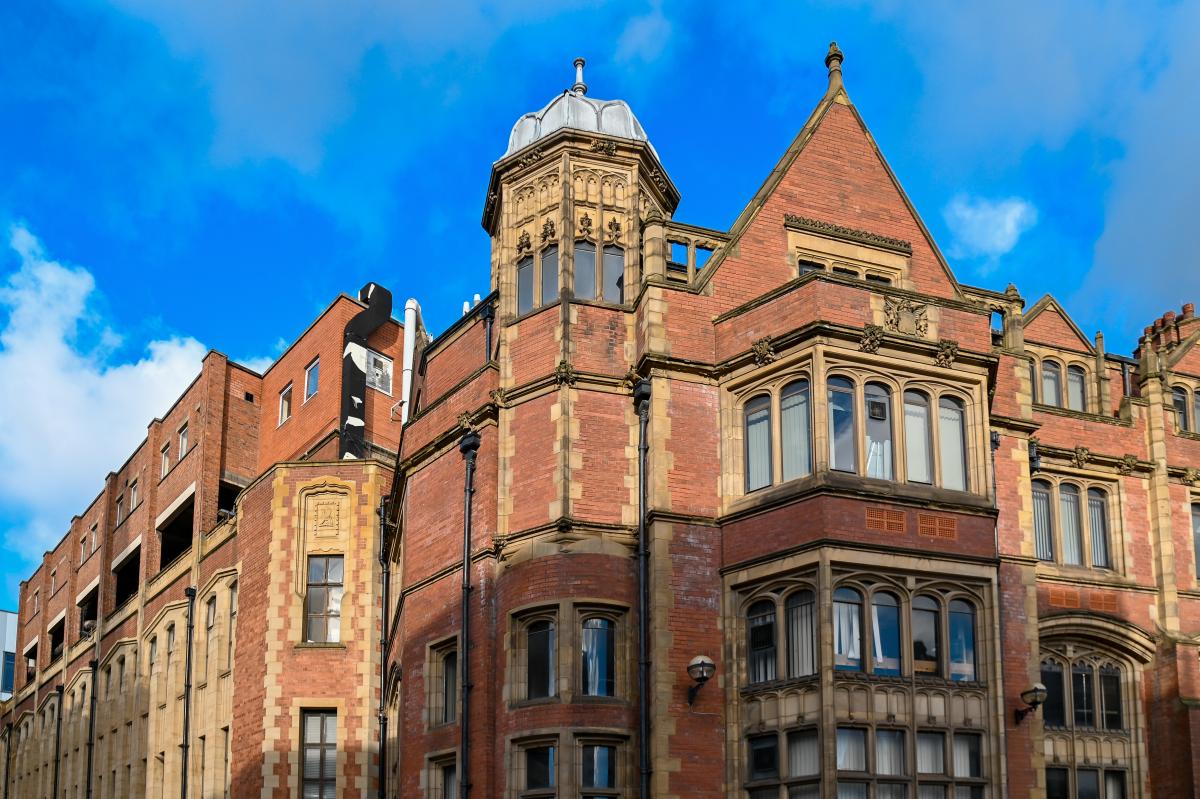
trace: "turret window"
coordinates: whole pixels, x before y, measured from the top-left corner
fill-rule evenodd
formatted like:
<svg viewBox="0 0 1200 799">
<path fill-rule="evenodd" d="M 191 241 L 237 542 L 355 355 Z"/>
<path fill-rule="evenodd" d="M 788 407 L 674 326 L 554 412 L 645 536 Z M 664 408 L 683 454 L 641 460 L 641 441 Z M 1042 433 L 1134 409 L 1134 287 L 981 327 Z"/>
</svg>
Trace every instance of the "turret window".
<svg viewBox="0 0 1200 799">
<path fill-rule="evenodd" d="M 625 260 L 624 251 L 621 247 L 611 244 L 604 247 L 602 284 L 603 299 L 607 302 L 618 304 L 623 301 L 624 270 Z"/>
<path fill-rule="evenodd" d="M 534 306 L 534 260 L 532 256 L 526 256 L 518 261 L 517 268 L 517 315 L 522 315 L 532 310 Z"/>
<path fill-rule="evenodd" d="M 595 243 L 585 240 L 575 242 L 574 259 L 574 292 L 576 297 L 587 299 L 595 299 L 597 295 L 596 250 Z"/>
<path fill-rule="evenodd" d="M 558 245 L 550 245 L 541 252 L 541 278 L 540 282 L 541 290 L 541 304 L 548 304 L 558 299 L 559 289 L 558 260 Z"/>
</svg>

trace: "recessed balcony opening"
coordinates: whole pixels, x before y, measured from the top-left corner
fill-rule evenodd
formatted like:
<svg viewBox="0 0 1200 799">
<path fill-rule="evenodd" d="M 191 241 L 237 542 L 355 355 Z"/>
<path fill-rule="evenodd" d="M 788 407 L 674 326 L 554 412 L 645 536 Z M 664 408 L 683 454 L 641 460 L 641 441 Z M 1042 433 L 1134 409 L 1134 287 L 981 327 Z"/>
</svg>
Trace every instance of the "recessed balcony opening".
<svg viewBox="0 0 1200 799">
<path fill-rule="evenodd" d="M 140 547 L 135 547 L 131 553 L 114 569 L 115 583 L 115 607 L 121 606 L 138 594 L 140 583 Z"/>
<path fill-rule="evenodd" d="M 65 640 L 65 617 L 49 629 L 49 639 L 51 651 L 51 663 L 57 660 L 63 655 Z"/>
<path fill-rule="evenodd" d="M 160 548 L 159 571 L 163 570 L 191 549 L 194 517 L 194 494 L 182 504 L 171 518 L 159 526 Z"/>
<path fill-rule="evenodd" d="M 219 485 L 218 502 L 218 511 L 224 511 L 233 514 L 236 499 L 242 489 L 238 486 L 229 482 L 221 481 Z"/>
<path fill-rule="evenodd" d="M 98 604 L 99 590 L 98 586 L 90 591 L 78 602 L 79 614 L 79 624 L 78 639 L 83 639 L 93 631 L 98 621 Z"/>
</svg>

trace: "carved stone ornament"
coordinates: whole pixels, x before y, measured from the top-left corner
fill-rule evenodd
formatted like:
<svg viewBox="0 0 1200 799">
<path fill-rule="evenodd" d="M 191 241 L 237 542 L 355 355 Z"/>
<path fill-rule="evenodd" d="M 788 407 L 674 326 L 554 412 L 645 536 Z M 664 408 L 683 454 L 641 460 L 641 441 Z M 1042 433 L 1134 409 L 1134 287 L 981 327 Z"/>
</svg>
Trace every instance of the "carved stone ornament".
<svg viewBox="0 0 1200 799">
<path fill-rule="evenodd" d="M 650 171 L 649 176 L 654 183 L 661 191 L 666 192 L 668 184 L 664 175 L 656 167 Z"/>
<path fill-rule="evenodd" d="M 541 160 L 543 156 L 543 152 L 541 148 L 537 148 L 532 151 L 518 160 L 518 167 L 522 168 Z"/>
<path fill-rule="evenodd" d="M 561 360 L 556 367 L 555 372 L 555 380 L 558 385 L 574 385 L 577 378 L 576 373 L 572 365 L 565 360 Z"/>
<path fill-rule="evenodd" d="M 1127 476 L 1132 474 L 1138 465 L 1138 458 L 1132 454 L 1125 454 L 1122 458 L 1118 466 L 1118 470 L 1121 475 Z"/>
<path fill-rule="evenodd" d="M 548 219 L 544 222 L 541 234 L 541 239 L 543 243 L 555 237 L 556 233 L 556 228 L 553 219 Z"/>
<path fill-rule="evenodd" d="M 876 353 L 879 349 L 882 343 L 884 330 L 880 325 L 868 324 L 864 326 L 860 342 L 860 348 L 863 352 L 872 353 Z"/>
<path fill-rule="evenodd" d="M 631 388 L 641 379 L 635 368 L 631 365 L 624 376 L 622 382 L 626 387 Z"/>
<path fill-rule="evenodd" d="M 520 254 L 531 249 L 532 247 L 531 238 L 527 230 L 522 230 L 518 236 L 517 249 L 518 254 Z"/>
<path fill-rule="evenodd" d="M 927 305 L 914 302 L 910 299 L 887 296 L 885 300 L 885 324 L 888 330 L 906 335 L 927 336 L 928 330 Z"/>
<path fill-rule="evenodd" d="M 1082 469 L 1089 463 L 1091 456 L 1089 449 L 1082 446 L 1076 446 L 1070 460 L 1071 464 L 1076 468 Z"/>
<path fill-rule="evenodd" d="M 755 361 L 757 365 L 763 365 L 771 363 L 776 360 L 776 354 L 769 336 L 758 339 L 752 343 L 752 349 Z"/>
<path fill-rule="evenodd" d="M 1191 467 L 1186 469 L 1182 479 L 1185 484 L 1189 486 L 1193 486 L 1200 482 L 1200 469 Z"/>
<path fill-rule="evenodd" d="M 506 407 L 506 393 L 504 387 L 499 387 L 490 391 L 489 395 L 493 401 L 498 407 L 502 408 Z"/>
<path fill-rule="evenodd" d="M 613 241 L 619 240 L 621 235 L 622 229 L 620 221 L 615 216 L 608 221 L 608 229 Z"/>
<path fill-rule="evenodd" d="M 943 339 L 938 342 L 938 350 L 935 356 L 935 361 L 938 366 L 945 368 L 949 368 L 953 365 L 958 353 L 958 344 L 954 340 Z"/>
<path fill-rule="evenodd" d="M 863 230 L 846 227 L 823 221 L 791 214 L 785 214 L 785 225 L 799 229 L 891 250 L 901 252 L 908 255 L 912 255 L 912 247 L 909 242 Z"/>
<path fill-rule="evenodd" d="M 471 427 L 471 413 L 464 411 L 457 416 L 458 425 L 463 428 L 469 430 Z"/>
<path fill-rule="evenodd" d="M 488 193 L 485 204 L 485 211 L 490 211 L 497 201 L 498 199 L 498 193 L 493 191 Z"/>
<path fill-rule="evenodd" d="M 591 151 L 601 153 L 610 157 L 616 155 L 617 147 L 614 141 L 594 140 L 591 143 Z"/>
<path fill-rule="evenodd" d="M 592 235 L 593 225 L 593 221 L 590 216 L 590 215 L 585 212 L 579 221 L 580 234 L 586 237 L 590 237 Z"/>
</svg>

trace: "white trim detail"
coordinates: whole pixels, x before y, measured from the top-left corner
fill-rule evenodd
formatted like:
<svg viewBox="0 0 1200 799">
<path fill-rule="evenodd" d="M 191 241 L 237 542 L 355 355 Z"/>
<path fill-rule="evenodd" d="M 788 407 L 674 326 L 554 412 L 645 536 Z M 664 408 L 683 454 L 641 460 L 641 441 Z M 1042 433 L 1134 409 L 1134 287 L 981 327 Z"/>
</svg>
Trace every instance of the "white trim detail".
<svg viewBox="0 0 1200 799">
<path fill-rule="evenodd" d="M 156 517 L 155 524 L 156 529 L 171 518 L 183 503 L 195 494 L 196 484 L 194 480 L 169 506 Z"/>
<path fill-rule="evenodd" d="M 47 629 L 54 627 L 57 623 L 65 618 L 66 612 L 66 608 L 65 608 L 57 614 L 47 625 Z"/>
<path fill-rule="evenodd" d="M 116 556 L 110 561 L 110 571 L 114 571 L 122 565 L 125 560 L 129 557 L 136 548 L 140 547 L 142 541 L 142 537 L 140 534 L 135 538 Z"/>
<path fill-rule="evenodd" d="M 75 604 L 78 605 L 83 598 L 94 588 L 98 587 L 99 581 L 99 575 L 98 575 L 90 581 L 87 586 L 78 593 L 75 600 Z"/>
<path fill-rule="evenodd" d="M 28 655 L 28 652 L 36 646 L 39 642 L 39 636 L 35 636 L 32 640 L 26 643 L 22 650 L 22 655 L 24 656 Z"/>
</svg>

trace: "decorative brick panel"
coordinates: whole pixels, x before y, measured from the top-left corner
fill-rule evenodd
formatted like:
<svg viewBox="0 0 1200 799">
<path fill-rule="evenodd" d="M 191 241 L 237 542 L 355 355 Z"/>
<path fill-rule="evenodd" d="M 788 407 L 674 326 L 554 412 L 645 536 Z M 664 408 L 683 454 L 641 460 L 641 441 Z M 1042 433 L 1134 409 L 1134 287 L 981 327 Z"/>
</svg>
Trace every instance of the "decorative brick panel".
<svg viewBox="0 0 1200 799">
<path fill-rule="evenodd" d="M 958 536 L 957 525 L 957 520 L 953 517 L 921 513 L 918 517 L 918 533 L 925 537 L 949 540 L 957 540 Z"/>
<path fill-rule="evenodd" d="M 866 529 L 892 533 L 903 533 L 907 532 L 905 515 L 903 511 L 881 507 L 867 507 L 866 512 Z"/>
</svg>

